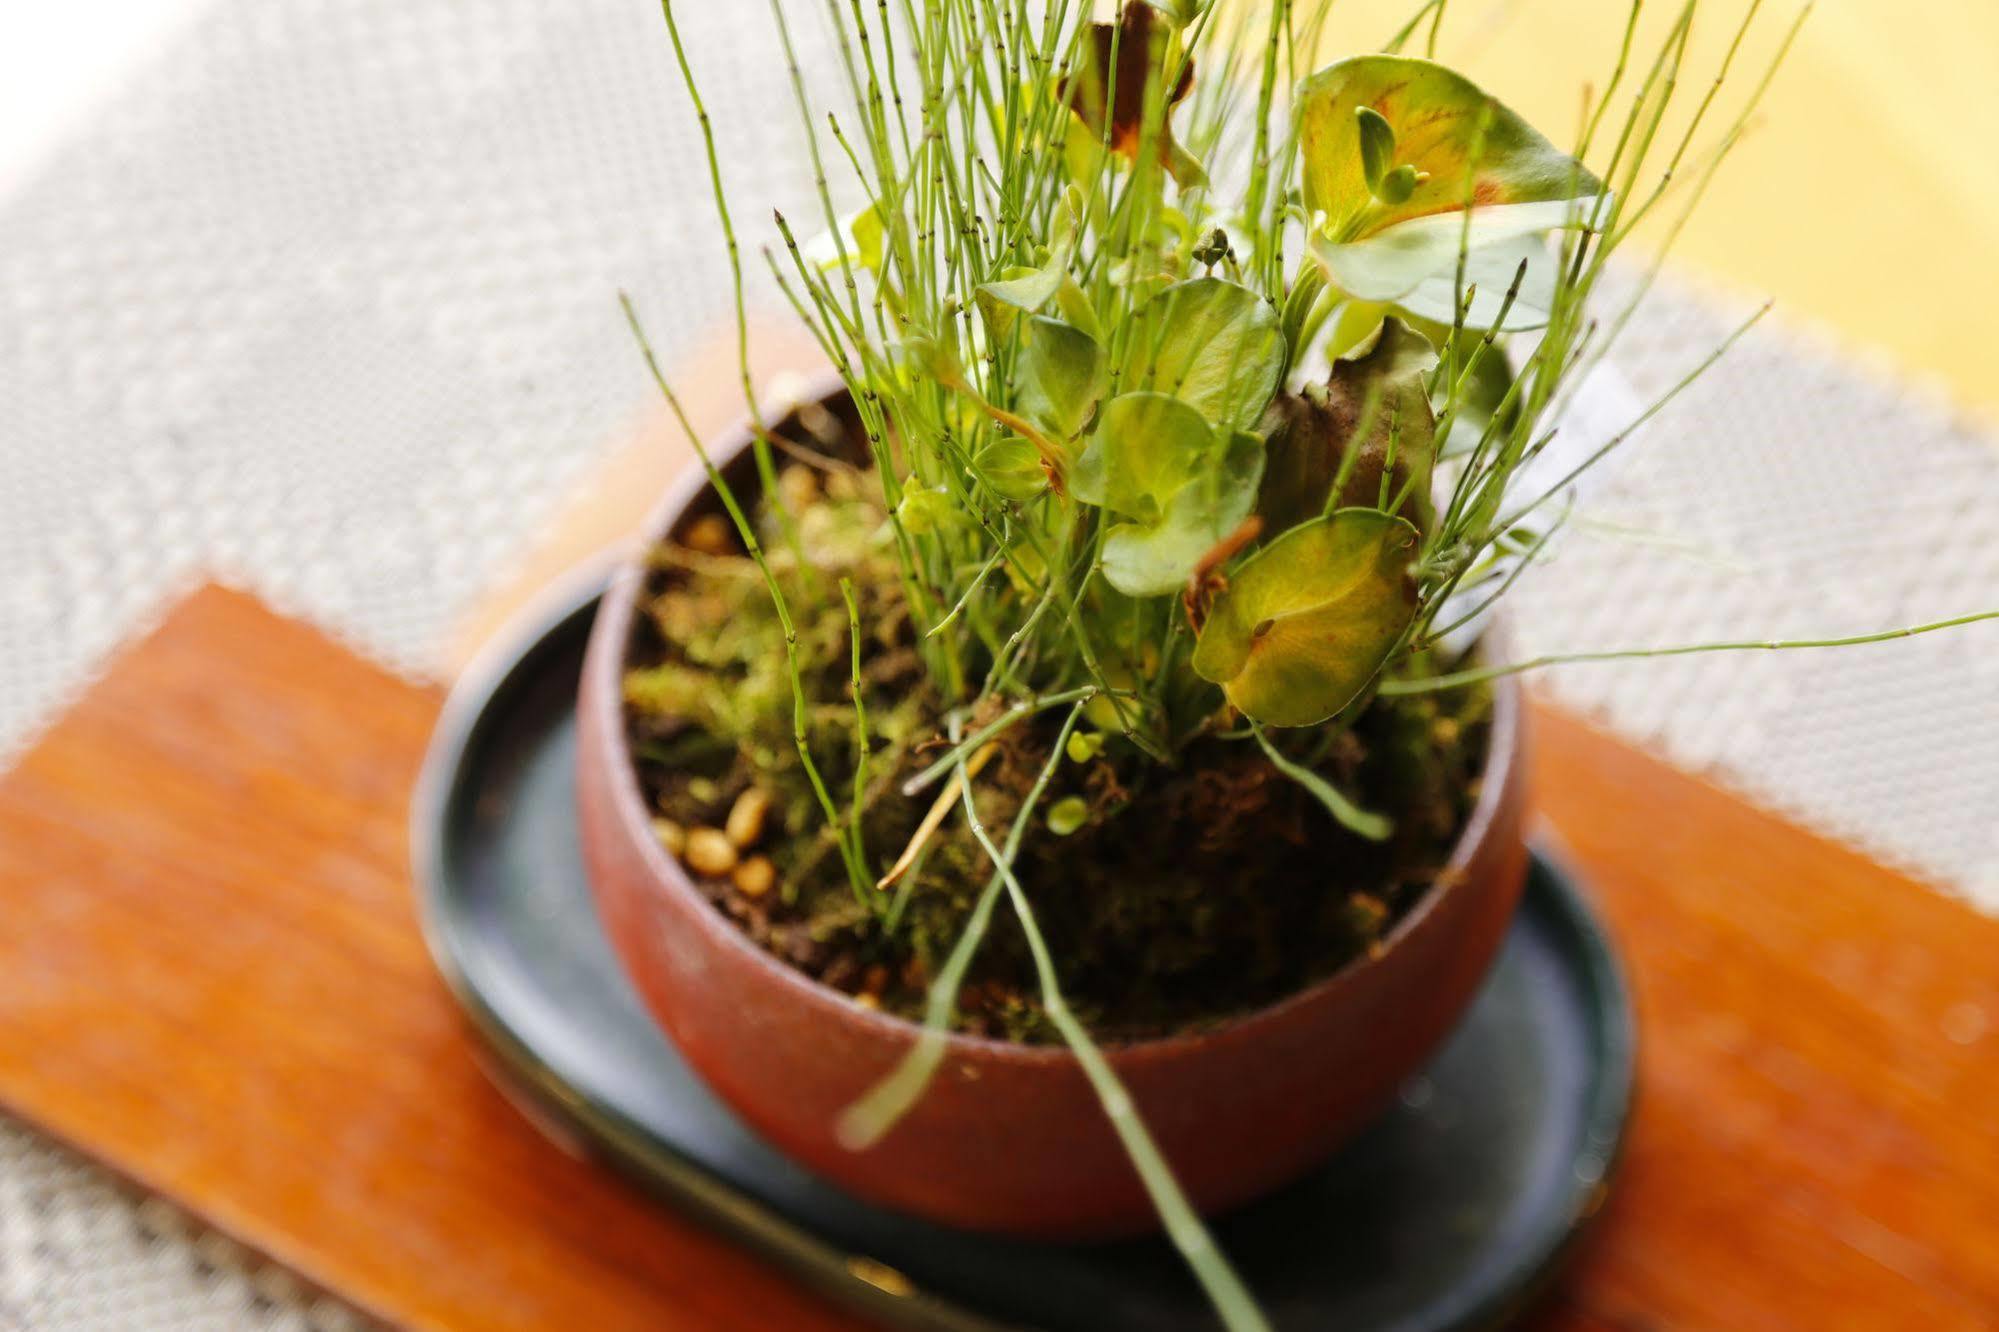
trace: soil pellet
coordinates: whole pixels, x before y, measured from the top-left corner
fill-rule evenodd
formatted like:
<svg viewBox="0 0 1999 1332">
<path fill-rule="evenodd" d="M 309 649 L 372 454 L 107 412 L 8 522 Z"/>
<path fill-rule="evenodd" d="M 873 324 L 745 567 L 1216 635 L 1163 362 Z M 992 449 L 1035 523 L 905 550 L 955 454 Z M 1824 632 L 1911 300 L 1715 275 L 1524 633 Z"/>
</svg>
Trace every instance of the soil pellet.
<svg viewBox="0 0 1999 1332">
<path fill-rule="evenodd" d="M 769 798 L 761 788 L 753 786 L 743 791 L 736 799 L 726 819 L 725 829 L 727 837 L 736 847 L 746 849 L 756 844 L 762 836 L 770 803 Z"/>
<path fill-rule="evenodd" d="M 710 828 L 695 828 L 687 834 L 683 858 L 688 867 L 698 874 L 714 877 L 726 876 L 737 866 L 738 858 L 737 848 L 721 830 Z"/>
<path fill-rule="evenodd" d="M 758 855 L 745 860 L 734 869 L 733 881 L 738 891 L 752 898 L 762 897 L 774 886 L 776 876 L 775 867 L 768 857 Z"/>
<path fill-rule="evenodd" d="M 680 824 L 666 818 L 655 818 L 652 824 L 656 837 L 670 855 L 680 856 L 686 847 L 686 831 Z"/>
<path fill-rule="evenodd" d="M 680 541 L 685 547 L 698 553 L 711 556 L 724 556 L 734 552 L 734 534 L 729 521 L 720 514 L 710 513 L 698 518 L 687 527 Z"/>
<path fill-rule="evenodd" d="M 779 474 L 778 481 L 779 494 L 787 509 L 794 514 L 798 514 L 818 501 L 820 489 L 817 478 L 809 468 L 800 465 L 789 467 Z"/>
</svg>

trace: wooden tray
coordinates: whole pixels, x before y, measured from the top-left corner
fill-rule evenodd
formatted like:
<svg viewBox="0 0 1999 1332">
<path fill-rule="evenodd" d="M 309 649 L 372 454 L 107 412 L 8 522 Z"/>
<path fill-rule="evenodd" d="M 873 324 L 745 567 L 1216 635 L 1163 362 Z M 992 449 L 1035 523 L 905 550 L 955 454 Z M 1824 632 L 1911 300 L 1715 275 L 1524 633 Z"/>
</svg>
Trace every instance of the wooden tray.
<svg viewBox="0 0 1999 1332">
<path fill-rule="evenodd" d="M 976 1332 L 1017 1327 L 1083 1332 L 1209 1332 L 1212 1306 L 1165 1238 L 1096 1245 L 1038 1244 L 955 1231 L 860 1202 L 773 1151 L 711 1094 L 653 1021 L 622 973 L 591 901 L 580 841 L 575 784 L 577 687 L 602 579 L 530 608 L 450 693 L 412 809 L 416 882 L 433 955 L 530 1117 L 590 1149 L 682 1210 L 700 1215 L 853 1308 L 915 1332 Z M 1636 1029 L 1627 988 L 1600 923 L 1572 875 L 1545 854 L 1536 854 L 1508 940 L 1471 1010 L 1407 1094 L 1326 1166 L 1215 1223 L 1215 1237 L 1281 1331 L 1482 1332 L 1533 1301 L 1600 1208 L 1630 1109 Z"/>
<path fill-rule="evenodd" d="M 855 1325 L 784 1275 L 546 1142 L 492 1087 L 419 938 L 407 879 L 406 806 L 439 694 L 400 681 L 240 594 L 201 591 L 134 646 L 0 785 L 0 1105 L 315 1282 L 393 1322 L 487 1328 L 811 1328 Z M 1600 1226 L 1538 1320 L 1554 1328 L 1989 1328 L 1999 1321 L 1999 924 L 1649 759 L 1557 712 L 1540 709 L 1535 789 L 1621 940 L 1642 1011 L 1640 1097 L 1620 1186 Z"/>
</svg>

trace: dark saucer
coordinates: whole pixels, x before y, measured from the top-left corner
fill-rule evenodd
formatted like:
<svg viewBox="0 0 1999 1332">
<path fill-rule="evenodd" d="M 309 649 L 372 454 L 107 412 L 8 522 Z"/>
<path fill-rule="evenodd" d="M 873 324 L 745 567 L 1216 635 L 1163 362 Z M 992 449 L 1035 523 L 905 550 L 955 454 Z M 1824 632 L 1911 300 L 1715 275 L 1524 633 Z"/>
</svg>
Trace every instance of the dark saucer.
<svg viewBox="0 0 1999 1332">
<path fill-rule="evenodd" d="M 1204 1300 L 1164 1240 L 1068 1247 L 997 1240 L 950 1230 L 855 1201 L 768 1148 L 703 1087 L 641 1008 L 599 929 L 580 861 L 574 805 L 574 693 L 599 584 L 589 584 L 537 611 L 454 690 L 433 742 L 412 814 L 416 873 L 430 947 L 523 1109 L 545 1130 L 629 1173 L 672 1202 L 758 1248 L 833 1296 L 901 1326 L 932 1328 L 1207 1329 L 1215 1324 Z M 1537 854 L 1519 915 L 1495 969 L 1461 1029 L 1389 1114 L 1314 1175 L 1217 1221 L 1216 1234 L 1278 1327 L 1410 1332 L 1492 1326 L 1515 1312 L 1538 1290 L 1602 1197 L 1623 1131 L 1632 1090 L 1634 1021 L 1620 972 L 1592 912 L 1562 868 Z"/>
</svg>

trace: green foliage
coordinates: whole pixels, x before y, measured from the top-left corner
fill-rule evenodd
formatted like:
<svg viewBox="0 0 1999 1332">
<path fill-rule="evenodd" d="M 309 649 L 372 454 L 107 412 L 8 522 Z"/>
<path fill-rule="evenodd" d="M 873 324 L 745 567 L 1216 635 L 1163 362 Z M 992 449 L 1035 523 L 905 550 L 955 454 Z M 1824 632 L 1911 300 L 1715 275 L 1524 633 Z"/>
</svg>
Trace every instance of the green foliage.
<svg viewBox="0 0 1999 1332">
<path fill-rule="evenodd" d="M 1033 499 L 1046 488 L 1047 478 L 1038 453 L 1030 443 L 1017 437 L 1002 437 L 984 445 L 973 458 L 971 472 L 993 492 L 1007 500 L 1023 502 Z"/>
<path fill-rule="evenodd" d="M 1202 677 L 1223 686 L 1231 702 L 1249 716 L 1278 726 L 1305 726 L 1324 721 L 1353 703 L 1380 671 L 1413 622 L 1418 601 L 1411 574 L 1420 536 L 1408 522 L 1375 509 L 1347 508 L 1292 529 L 1245 561 L 1212 609 L 1193 656 L 1193 667 Z"/>
<path fill-rule="evenodd" d="M 1020 346 L 1015 373 L 1015 392 L 1022 412 L 1062 441 L 1074 438 L 1081 432 L 1109 384 L 1105 352 L 1094 337 L 1071 324 L 1034 314 L 1019 322 Z"/>
<path fill-rule="evenodd" d="M 1585 225 L 1603 185 L 1592 173 L 1462 76 L 1432 61 L 1379 54 L 1344 60 L 1315 75 L 1300 88 L 1298 113 L 1305 207 L 1317 218 L 1308 244 L 1333 286 L 1359 301 L 1398 303 L 1410 312 L 1451 325 L 1456 314 L 1463 248 L 1462 280 L 1483 298 L 1466 320 L 1476 328 L 1492 327 L 1500 300 L 1523 260 L 1533 281 L 1506 323 L 1509 329 L 1539 327 L 1553 299 L 1553 261 L 1539 238 L 1550 229 Z"/>
<path fill-rule="evenodd" d="M 1581 165 L 1459 73 L 1432 61 L 1393 55 L 1371 55 L 1342 60 L 1306 80 L 1297 95 L 1305 207 L 1325 216 L 1324 228 L 1342 242 L 1376 234 L 1419 216 L 1462 211 L 1469 201 L 1481 209 L 1570 200 L 1598 194 L 1602 184 Z M 1408 197 L 1391 205 L 1379 198 L 1374 187 L 1389 164 L 1414 166 L 1424 178 Z"/>
<path fill-rule="evenodd" d="M 1254 425 L 1274 391 L 1286 357 L 1277 311 L 1270 303 L 1243 286 L 1210 276 L 1169 286 L 1137 311 L 1130 324 L 1129 353 L 1120 386 L 1166 393 L 1181 399 L 1217 428 L 1246 429 Z"/>
<path fill-rule="evenodd" d="M 1089 816 L 1088 802 L 1081 797 L 1072 795 L 1061 799 L 1050 806 L 1046 819 L 1048 830 L 1057 836 L 1066 837 L 1076 832 L 1084 826 Z"/>
<path fill-rule="evenodd" d="M 1282 88 L 1321 45 L 1329 0 L 1278 0 L 1232 25 L 1209 0 L 1131 0 L 1106 24 L 1075 0 L 933 0 L 921 5 L 827 5 L 852 106 L 827 116 L 792 82 L 818 171 L 819 239 L 801 244 L 784 216 L 766 257 L 785 293 L 843 376 L 861 423 L 918 655 L 954 740 L 916 784 L 964 773 L 967 810 L 975 748 L 1058 705 L 1093 726 L 1065 757 L 1084 765 L 1103 753 L 1171 765 L 1196 745 L 1251 744 L 1346 825 L 1373 837 L 1389 831 L 1346 799 L 1314 763 L 1377 698 L 1486 677 L 1444 650 L 1546 547 L 1539 510 L 1646 422 L 1656 405 L 1551 488 L 1522 487 L 1573 385 L 1611 348 L 1632 310 L 1590 311 L 1605 260 L 1683 179 L 1690 207 L 1753 113 L 1767 75 L 1707 152 L 1696 152 L 1720 82 L 1684 70 L 1694 5 L 1688 4 L 1654 53 L 1635 50 L 1636 4 L 1615 71 L 1595 95 L 1571 151 L 1563 151 L 1459 73 L 1398 52 L 1420 32 L 1434 52 L 1445 7 L 1429 0 L 1379 54 L 1354 56 Z M 781 578 L 739 503 L 710 469 L 782 622 L 798 759 L 857 886 L 880 869 L 831 803 L 814 758 L 788 597 L 812 592 L 799 515 L 779 508 L 773 536 L 792 551 Z M 1261 1321 L 1169 1184 L 1146 1178 L 1232 1328 Z M 1002 884 L 1020 902 L 1009 866 L 1018 825 L 931 1005 L 939 1025 Z M 701 126 L 741 310 L 738 247 L 697 82 L 667 0 L 675 54 Z M 871 1113 L 871 1132 L 885 1131 L 941 1055 L 930 1039 Z M 845 163 L 868 198 L 857 214 L 836 212 L 827 167 Z M 1710 88 L 1673 134 L 1664 130 L 1679 87 Z M 773 491 L 773 442 L 758 424 L 758 481 Z M 1040 823 L 1067 823 L 1076 809 L 1059 800 Z M 1265 727 L 1322 727 L 1285 743 Z M 784 0 L 771 9 L 791 52 Z"/>
<path fill-rule="evenodd" d="M 1264 461 L 1261 439 L 1247 431 L 1216 428 L 1185 400 L 1154 391 L 1123 394 L 1108 403 L 1072 478 L 1074 496 L 1116 515 L 1105 535 L 1101 564 L 1108 583 L 1133 598 L 1169 594 L 1182 587 L 1202 557 L 1242 522 L 1253 506 Z"/>
</svg>

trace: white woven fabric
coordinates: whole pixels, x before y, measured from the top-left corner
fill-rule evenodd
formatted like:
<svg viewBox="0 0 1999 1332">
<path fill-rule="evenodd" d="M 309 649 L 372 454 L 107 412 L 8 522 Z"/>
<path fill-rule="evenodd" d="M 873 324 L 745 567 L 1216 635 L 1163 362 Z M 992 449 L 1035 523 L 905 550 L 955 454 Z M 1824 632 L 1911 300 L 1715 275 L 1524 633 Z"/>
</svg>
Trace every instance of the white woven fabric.
<svg viewBox="0 0 1999 1332">
<path fill-rule="evenodd" d="M 699 149 L 654 7 L 633 0 L 220 0 L 37 178 L 0 203 L 0 450 L 0 753 L 26 742 L 100 662 L 200 571 L 217 569 L 400 669 L 416 672 L 530 533 L 649 403 L 613 295 L 632 290 L 668 363 L 727 311 L 727 289 Z M 1755 333 L 1588 494 L 1580 528 L 1513 600 L 1516 629 L 1530 652 L 1862 631 L 1999 604 L 1999 446 L 1928 399 L 1788 328 Z M 1568 668 L 1548 678 L 1563 697 L 1817 827 L 1999 909 L 1999 625 L 1871 649 Z M 17 1127 L 0 1124 L 0 1320 L 38 1329 L 296 1327 L 327 1314 L 153 1224 L 100 1177 Z M 761 4 L 682 4 L 747 237 L 763 239 L 770 206 L 811 219 L 810 178 Z M 1677 286 L 1657 299 L 1589 400 L 1583 438 L 1668 386 L 1727 330 L 1730 303 Z M 826 54 L 806 35 L 811 77 L 825 78 Z M 1609 523 L 1667 538 L 1601 535 Z"/>
</svg>

